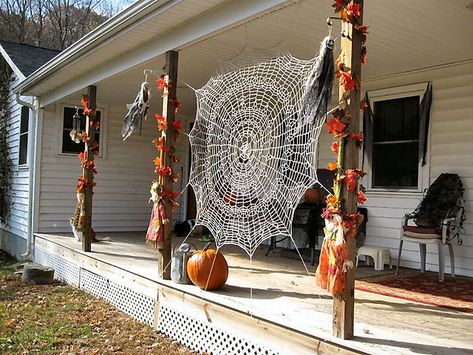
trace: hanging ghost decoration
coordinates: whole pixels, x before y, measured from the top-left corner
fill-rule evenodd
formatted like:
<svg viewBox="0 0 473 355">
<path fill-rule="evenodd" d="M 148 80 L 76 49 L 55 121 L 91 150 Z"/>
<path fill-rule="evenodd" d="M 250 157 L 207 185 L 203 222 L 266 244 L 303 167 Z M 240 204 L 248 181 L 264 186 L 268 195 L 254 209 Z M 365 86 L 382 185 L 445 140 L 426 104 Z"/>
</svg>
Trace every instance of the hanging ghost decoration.
<svg viewBox="0 0 473 355">
<path fill-rule="evenodd" d="M 130 135 L 134 133 L 141 124 L 142 121 L 146 116 L 149 110 L 149 101 L 150 97 L 149 86 L 148 82 L 144 81 L 141 85 L 140 91 L 132 104 L 127 104 L 128 111 L 124 119 L 121 133 L 123 140 L 126 140 Z"/>
</svg>

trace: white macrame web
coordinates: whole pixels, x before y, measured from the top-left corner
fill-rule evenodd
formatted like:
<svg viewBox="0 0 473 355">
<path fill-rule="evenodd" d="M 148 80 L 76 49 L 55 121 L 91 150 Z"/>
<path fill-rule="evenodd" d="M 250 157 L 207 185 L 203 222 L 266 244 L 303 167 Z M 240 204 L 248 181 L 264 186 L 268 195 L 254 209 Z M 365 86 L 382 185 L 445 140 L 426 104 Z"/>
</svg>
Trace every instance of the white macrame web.
<svg viewBox="0 0 473 355">
<path fill-rule="evenodd" d="M 197 205 L 196 224 L 204 225 L 212 232 L 218 248 L 225 244 L 239 245 L 252 257 L 256 248 L 265 240 L 275 236 L 292 236 L 292 222 L 295 210 L 306 190 L 317 182 L 317 144 L 320 131 L 324 120 L 320 117 L 312 124 L 304 124 L 308 115 L 301 111 L 305 86 L 318 59 L 300 60 L 286 53 L 280 56 L 241 67 L 241 58 L 236 58 L 222 67 L 219 74 L 213 77 L 200 89 L 196 90 L 197 102 L 197 113 L 193 128 L 189 134 L 192 160 L 189 182 L 195 193 Z"/>
</svg>

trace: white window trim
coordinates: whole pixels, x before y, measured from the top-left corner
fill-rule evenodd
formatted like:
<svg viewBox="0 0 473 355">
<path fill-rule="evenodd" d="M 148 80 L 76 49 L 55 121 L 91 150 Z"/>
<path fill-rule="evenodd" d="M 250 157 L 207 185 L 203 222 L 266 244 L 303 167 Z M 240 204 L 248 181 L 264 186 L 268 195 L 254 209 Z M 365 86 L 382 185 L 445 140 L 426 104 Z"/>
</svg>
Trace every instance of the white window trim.
<svg viewBox="0 0 473 355">
<path fill-rule="evenodd" d="M 369 163 L 366 170 L 367 174 L 367 192 L 372 195 L 395 195 L 399 194 L 406 195 L 421 196 L 424 190 L 429 184 L 430 158 L 429 159 L 430 145 L 430 132 L 426 142 L 427 146 L 426 163 L 423 167 L 420 160 L 418 164 L 418 183 L 416 189 L 397 189 L 375 188 L 372 187 L 372 168 Z M 419 83 L 369 91 L 368 92 L 371 107 L 374 111 L 374 104 L 375 102 L 414 96 L 419 96 L 419 103 L 420 103 L 427 87 L 427 82 Z"/>
<path fill-rule="evenodd" d="M 63 142 L 62 138 L 64 129 L 64 107 L 73 108 L 77 107 L 81 108 L 83 106 L 80 104 L 66 103 L 62 103 L 56 106 L 56 114 L 58 125 L 58 148 L 57 152 L 59 157 L 72 157 L 77 158 L 77 153 L 62 153 L 62 146 Z M 107 147 L 106 140 L 107 142 L 107 125 L 108 121 L 107 110 L 106 106 L 102 105 L 97 106 L 96 110 L 101 112 L 100 132 L 99 155 L 94 158 L 105 159 L 106 157 L 106 151 L 105 147 Z"/>
</svg>

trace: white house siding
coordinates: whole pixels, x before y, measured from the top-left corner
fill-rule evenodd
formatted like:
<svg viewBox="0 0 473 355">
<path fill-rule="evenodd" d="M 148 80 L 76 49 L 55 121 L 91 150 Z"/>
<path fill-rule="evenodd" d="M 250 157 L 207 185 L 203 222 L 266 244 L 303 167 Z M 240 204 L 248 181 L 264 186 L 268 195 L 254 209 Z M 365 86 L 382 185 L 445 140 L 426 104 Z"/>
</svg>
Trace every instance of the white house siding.
<svg viewBox="0 0 473 355">
<path fill-rule="evenodd" d="M 473 63 L 471 62 L 434 69 L 429 69 L 368 81 L 362 85 L 364 90 L 376 90 L 422 82 L 433 81 L 433 99 L 431 111 L 430 140 L 427 165 L 423 168 L 426 176 L 424 189 L 443 172 L 459 173 L 465 187 L 466 215 L 464 241 L 462 246 L 454 245 L 456 268 L 458 274 L 473 276 Z M 422 194 L 396 193 L 369 193 L 366 205 L 369 215 L 366 244 L 389 248 L 393 258 L 397 258 L 400 233 L 401 218 L 405 213 L 413 211 L 422 198 Z M 418 268 L 420 259 L 418 244 L 405 243 L 401 259 L 401 266 Z M 330 138 L 324 133 L 321 142 L 321 163 L 325 164 L 333 159 L 333 154 L 328 150 Z M 427 269 L 438 271 L 438 256 L 436 247 L 427 246 Z M 450 261 L 447 256 L 445 271 L 449 272 Z"/>
<path fill-rule="evenodd" d="M 29 168 L 26 166 L 18 167 L 19 153 L 19 138 L 21 115 L 21 105 L 17 104 L 15 95 L 10 89 L 10 95 L 8 100 L 9 104 L 9 110 L 10 114 L 8 122 L 8 135 L 7 140 L 10 150 L 10 156 L 13 164 L 12 173 L 12 204 L 10 212 L 9 222 L 5 229 L 13 234 L 23 238 L 27 238 L 28 228 L 28 222 L 29 174 Z M 12 80 L 10 84 L 10 88 L 14 87 L 19 82 L 19 78 L 12 72 Z M 30 121 L 33 116 L 30 113 Z M 27 148 L 31 151 L 31 147 Z"/>
<path fill-rule="evenodd" d="M 155 119 L 151 113 L 143 125 L 141 135 L 133 135 L 123 142 L 121 138 L 121 130 L 122 120 L 126 112 L 123 104 L 105 106 L 105 120 L 101 131 L 107 135 L 103 147 L 104 156 L 95 159 L 98 172 L 95 178 L 97 185 L 94 190 L 93 207 L 93 225 L 96 231 L 102 232 L 113 231 L 145 231 L 148 225 L 151 207 L 148 202 L 150 195 L 149 190 L 151 183 L 155 176 L 153 162 L 156 152 L 152 142 L 156 134 Z M 69 219 L 74 211 L 76 202 L 75 187 L 78 177 L 81 173 L 80 163 L 77 156 L 65 156 L 59 154 L 58 132 L 61 128 L 61 119 L 57 105 L 45 109 L 44 116 L 40 181 L 40 199 L 39 232 L 70 232 Z"/>
</svg>

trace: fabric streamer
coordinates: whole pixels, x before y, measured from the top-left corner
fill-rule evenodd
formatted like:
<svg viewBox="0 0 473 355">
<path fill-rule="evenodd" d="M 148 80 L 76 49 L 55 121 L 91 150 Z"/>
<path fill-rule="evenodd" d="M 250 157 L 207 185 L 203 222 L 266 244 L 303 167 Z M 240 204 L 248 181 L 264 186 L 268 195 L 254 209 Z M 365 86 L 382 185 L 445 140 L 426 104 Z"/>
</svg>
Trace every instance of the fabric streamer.
<svg viewBox="0 0 473 355">
<path fill-rule="evenodd" d="M 137 130 L 140 125 L 142 121 L 146 116 L 149 110 L 149 102 L 150 98 L 149 85 L 146 81 L 141 84 L 140 90 L 132 104 L 127 104 L 128 111 L 124 119 L 121 134 L 124 141 Z"/>
</svg>

